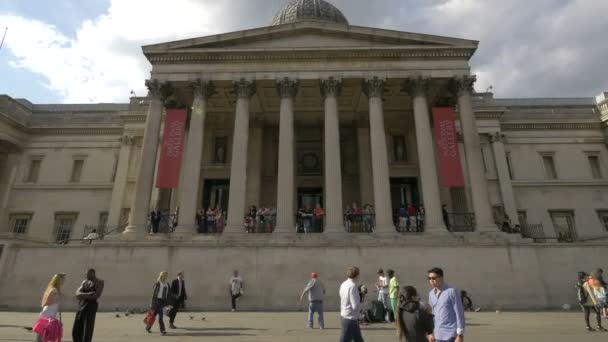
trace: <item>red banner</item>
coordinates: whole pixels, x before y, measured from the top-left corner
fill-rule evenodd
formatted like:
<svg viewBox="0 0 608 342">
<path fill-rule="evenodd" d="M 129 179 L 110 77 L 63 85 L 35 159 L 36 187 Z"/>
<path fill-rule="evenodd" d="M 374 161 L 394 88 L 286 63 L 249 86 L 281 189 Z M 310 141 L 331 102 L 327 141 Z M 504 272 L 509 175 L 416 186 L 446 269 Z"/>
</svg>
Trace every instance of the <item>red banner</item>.
<svg viewBox="0 0 608 342">
<path fill-rule="evenodd" d="M 450 107 L 435 107 L 432 109 L 434 122 L 434 132 L 438 156 L 440 177 L 442 186 L 447 187 L 464 187 L 465 185 L 463 173 L 459 154 L 454 109 Z"/>
<path fill-rule="evenodd" d="M 174 188 L 178 186 L 183 151 L 184 143 L 184 137 L 187 115 L 186 109 L 172 109 L 166 111 L 163 139 L 158 169 L 157 183 L 157 187 L 165 189 Z"/>
</svg>

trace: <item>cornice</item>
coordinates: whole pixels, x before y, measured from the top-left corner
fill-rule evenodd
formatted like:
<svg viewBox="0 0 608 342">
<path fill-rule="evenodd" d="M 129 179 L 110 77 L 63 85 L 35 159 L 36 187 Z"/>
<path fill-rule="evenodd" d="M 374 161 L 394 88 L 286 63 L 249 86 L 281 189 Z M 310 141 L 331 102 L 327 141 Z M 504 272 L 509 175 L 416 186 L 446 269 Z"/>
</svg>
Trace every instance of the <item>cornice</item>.
<svg viewBox="0 0 608 342">
<path fill-rule="evenodd" d="M 32 135 L 121 135 L 125 129 L 122 127 L 97 127 L 99 128 L 91 127 L 32 127 L 28 129 L 28 133 Z"/>
<path fill-rule="evenodd" d="M 604 186 L 608 187 L 608 180 L 512 180 L 512 185 L 515 187 L 548 187 L 546 186 L 555 187 L 583 186 Z"/>
<path fill-rule="evenodd" d="M 475 111 L 475 118 L 478 120 L 498 120 L 502 117 L 503 113 L 502 112 L 492 111 Z"/>
<path fill-rule="evenodd" d="M 147 116 L 147 112 L 143 112 L 140 114 L 125 114 L 121 115 L 121 118 L 124 123 L 136 123 L 145 122 Z"/>
<path fill-rule="evenodd" d="M 602 122 L 584 123 L 564 123 L 555 122 L 551 123 L 501 123 L 501 129 L 506 131 L 511 130 L 511 131 L 516 130 L 588 130 L 593 129 L 593 130 L 602 128 Z"/>
<path fill-rule="evenodd" d="M 255 61 L 310 60 L 355 59 L 362 59 L 377 58 L 381 59 L 428 58 L 471 58 L 474 52 L 470 49 L 466 49 L 448 48 L 449 49 L 422 49 L 402 50 L 398 51 L 392 50 L 349 50 L 345 51 L 337 50 L 291 50 L 287 52 L 283 51 L 240 51 L 208 52 L 154 53 L 149 57 L 149 61 L 153 64 L 176 64 L 197 62 L 220 61 Z"/>
<path fill-rule="evenodd" d="M 14 189 L 21 189 L 44 190 L 112 190 L 113 186 L 113 183 L 70 183 L 64 182 L 66 183 L 18 183 L 13 186 Z"/>
</svg>

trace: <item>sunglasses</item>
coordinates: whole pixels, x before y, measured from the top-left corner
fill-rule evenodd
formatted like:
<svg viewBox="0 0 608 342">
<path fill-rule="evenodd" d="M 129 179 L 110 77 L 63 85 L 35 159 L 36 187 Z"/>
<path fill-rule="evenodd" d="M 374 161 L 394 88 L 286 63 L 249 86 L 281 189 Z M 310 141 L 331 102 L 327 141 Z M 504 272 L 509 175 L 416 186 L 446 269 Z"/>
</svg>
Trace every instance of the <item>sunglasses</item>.
<svg viewBox="0 0 608 342">
<path fill-rule="evenodd" d="M 440 277 L 428 277 L 428 280 L 436 280 L 442 278 Z"/>
</svg>

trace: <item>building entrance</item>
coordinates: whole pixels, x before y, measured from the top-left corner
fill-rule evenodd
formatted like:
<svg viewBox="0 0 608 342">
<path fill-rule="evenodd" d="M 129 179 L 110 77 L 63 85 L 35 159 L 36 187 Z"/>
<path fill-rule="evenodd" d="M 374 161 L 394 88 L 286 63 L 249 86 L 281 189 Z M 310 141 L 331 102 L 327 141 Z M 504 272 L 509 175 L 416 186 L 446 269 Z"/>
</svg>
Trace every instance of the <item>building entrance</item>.
<svg viewBox="0 0 608 342">
<path fill-rule="evenodd" d="M 394 217 L 398 212 L 398 210 L 401 205 L 405 205 L 412 204 L 417 207 L 421 204 L 419 195 L 417 178 L 390 178 L 391 193 L 392 211 Z"/>
<path fill-rule="evenodd" d="M 298 199 L 297 203 L 298 205 L 298 209 L 307 208 L 311 210 L 315 208 L 318 203 L 323 207 L 323 188 L 298 188 Z"/>
<path fill-rule="evenodd" d="M 203 207 L 206 209 L 210 207 L 213 208 L 221 208 L 224 212 L 227 211 L 228 204 L 229 190 L 229 179 L 209 179 L 205 181 L 204 185 L 203 200 Z"/>
</svg>

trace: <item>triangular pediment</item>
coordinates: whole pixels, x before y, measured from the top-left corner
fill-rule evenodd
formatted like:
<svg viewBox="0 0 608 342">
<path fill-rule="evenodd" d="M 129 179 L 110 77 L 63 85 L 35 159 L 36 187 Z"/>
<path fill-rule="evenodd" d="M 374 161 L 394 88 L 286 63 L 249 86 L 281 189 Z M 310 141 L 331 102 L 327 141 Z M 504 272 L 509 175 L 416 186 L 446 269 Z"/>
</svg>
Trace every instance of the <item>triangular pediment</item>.
<svg viewBox="0 0 608 342">
<path fill-rule="evenodd" d="M 270 51 L 293 50 L 335 49 L 339 50 L 348 49 L 372 49 L 417 48 L 421 47 L 432 48 L 468 49 L 476 50 L 478 41 L 430 35 L 337 24 L 333 24 L 311 21 L 291 24 L 267 27 L 204 37 L 146 46 L 143 48 L 146 55 L 158 53 L 174 53 L 200 51 L 243 51 L 252 50 L 256 51 L 265 50 Z"/>
</svg>

